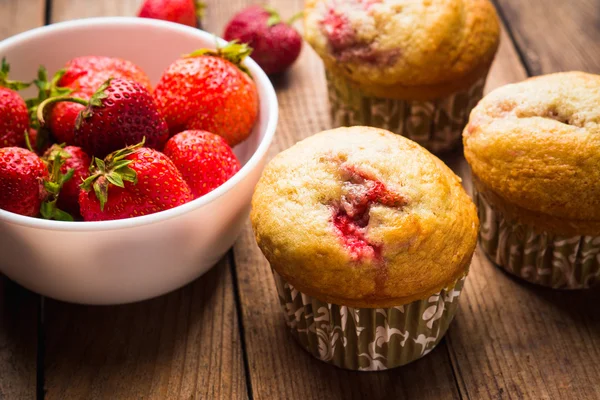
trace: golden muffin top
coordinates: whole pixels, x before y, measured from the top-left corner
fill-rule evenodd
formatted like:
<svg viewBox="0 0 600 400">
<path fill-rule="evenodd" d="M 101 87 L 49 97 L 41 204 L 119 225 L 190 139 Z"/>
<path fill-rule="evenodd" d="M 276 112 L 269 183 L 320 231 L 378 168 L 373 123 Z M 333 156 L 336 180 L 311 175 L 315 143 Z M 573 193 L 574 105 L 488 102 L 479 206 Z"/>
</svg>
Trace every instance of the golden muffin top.
<svg viewBox="0 0 600 400">
<path fill-rule="evenodd" d="M 403 85 L 410 86 L 433 85 L 462 79 L 477 72 L 478 76 L 484 74 L 493 59 L 499 43 L 499 22 L 494 8 L 488 0 L 306 0 L 304 22 L 305 38 L 322 58 L 328 66 L 333 67 L 353 81 L 365 85 Z"/>
<path fill-rule="evenodd" d="M 471 113 L 469 122 L 463 133 L 465 155 L 474 173 L 483 185 L 505 200 L 522 208 L 554 217 L 600 223 L 600 76 L 581 72 L 566 72 L 537 77 L 496 89 L 482 100 Z"/>
<path fill-rule="evenodd" d="M 426 297 L 452 284 L 467 271 L 475 246 L 478 224 L 475 207 L 461 186 L 459 178 L 437 158 L 416 143 L 384 130 L 359 126 L 324 131 L 300 142 L 275 157 L 267 166 L 257 186 L 253 197 L 251 218 L 258 245 L 276 271 L 299 290 L 326 302 L 357 307 L 386 307 L 404 304 Z"/>
</svg>

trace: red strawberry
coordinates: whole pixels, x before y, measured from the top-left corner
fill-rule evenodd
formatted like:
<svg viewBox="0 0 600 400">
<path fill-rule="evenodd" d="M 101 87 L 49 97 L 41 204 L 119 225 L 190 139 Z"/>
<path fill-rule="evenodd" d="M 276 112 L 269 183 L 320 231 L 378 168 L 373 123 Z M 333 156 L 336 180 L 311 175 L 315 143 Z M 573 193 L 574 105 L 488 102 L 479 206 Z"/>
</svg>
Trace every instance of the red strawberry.
<svg viewBox="0 0 600 400">
<path fill-rule="evenodd" d="M 10 68 L 3 57 L 0 67 L 0 147 L 24 146 L 25 142 L 25 133 L 29 127 L 29 117 L 26 103 L 16 91 L 24 88 L 30 85 L 22 82 L 8 80 L 8 75 Z"/>
<path fill-rule="evenodd" d="M 81 104 L 69 102 L 59 102 L 50 108 L 48 120 L 48 126 L 54 137 L 58 143 L 75 144 L 74 133 L 75 135 L 75 122 L 79 113 L 86 107 Z M 89 100 L 93 93 L 89 93 L 84 91 L 76 91 L 71 94 L 71 96 L 87 100 Z"/>
<path fill-rule="evenodd" d="M 195 198 L 202 196 L 223 184 L 240 169 L 240 164 L 232 150 L 222 137 L 205 131 L 184 131 L 170 138 L 165 147 L 164 153 L 170 158 L 182 174 L 184 179 L 190 187 Z"/>
<path fill-rule="evenodd" d="M 6 88 L 0 87 L 0 147 L 20 146 L 24 146 L 25 140 L 25 133 L 29 127 L 29 119 L 27 109 L 25 102 L 16 91 Z"/>
<path fill-rule="evenodd" d="M 205 5 L 202 1 L 192 0 L 145 0 L 137 14 L 138 17 L 163 20 L 187 25 L 193 27 L 197 27 L 198 19 L 202 18 Z"/>
<path fill-rule="evenodd" d="M 301 35 L 290 25 L 300 14 L 285 22 L 281 18 L 277 11 L 267 6 L 256 5 L 247 8 L 235 15 L 226 26 L 223 37 L 228 41 L 235 40 L 248 44 L 253 50 L 252 57 L 263 69 L 268 74 L 281 73 L 290 67 L 299 56 L 302 45 Z"/>
<path fill-rule="evenodd" d="M 42 160 L 34 153 L 28 150 L 17 147 L 0 148 L 0 208 L 15 213 L 28 216 L 35 216 L 39 213 L 42 200 L 41 197 L 41 187 L 42 181 L 48 174 L 46 167 Z"/>
<path fill-rule="evenodd" d="M 85 56 L 72 59 L 66 64 L 64 73 L 58 82 L 59 86 L 68 87 L 75 90 L 94 91 L 103 83 L 110 78 L 118 78 L 130 80 L 137 82 L 144 86 L 148 91 L 152 91 L 150 80 L 143 70 L 132 62 L 122 59 L 114 57 L 96 56 Z"/>
<path fill-rule="evenodd" d="M 148 91 L 152 90 L 149 78 L 138 66 L 129 61 L 114 57 L 94 56 L 85 56 L 72 59 L 68 62 L 63 70 L 59 71 L 56 85 L 60 86 L 59 90 L 67 89 L 72 92 L 70 96 L 89 100 L 96 90 L 110 78 L 120 78 L 134 81 L 144 86 Z M 80 104 L 67 102 L 55 104 L 48 113 L 48 125 L 57 142 L 61 143 L 74 144 L 75 121 L 80 111 L 85 107 Z M 66 96 L 69 92 L 58 94 Z"/>
<path fill-rule="evenodd" d="M 47 197 L 41 208 L 41 216 L 47 219 L 72 220 L 71 216 L 79 214 L 79 206 L 78 201 L 80 186 L 85 179 L 89 176 L 90 158 L 81 148 L 73 146 L 67 146 L 63 148 L 61 145 L 54 145 L 45 153 L 43 158 L 47 165 L 50 173 L 50 177 L 44 184 L 47 193 Z M 65 212 L 71 214 L 67 216 Z"/>
<path fill-rule="evenodd" d="M 84 181 L 79 197 L 79 201 L 82 217 L 87 221 L 122 219 L 156 212 L 172 208 L 190 201 L 194 198 L 190 189 L 175 166 L 167 156 L 153 149 L 141 147 L 143 143 L 111 153 L 104 161 L 95 158 L 93 166 L 90 171 L 90 177 Z"/>
<path fill-rule="evenodd" d="M 164 72 L 154 91 L 154 98 L 168 124 L 171 135 L 190 129 L 210 131 L 223 137 L 231 147 L 247 139 L 258 116 L 258 96 L 255 83 L 240 64 L 252 51 L 245 45 L 231 43 L 225 47 L 215 51 L 206 49 L 198 51 L 176 61 Z"/>
<path fill-rule="evenodd" d="M 44 108 L 56 102 L 75 102 L 86 106 L 78 114 L 75 126 L 73 142 L 89 154 L 100 157 L 118 149 L 145 139 L 149 147 L 162 149 L 168 137 L 168 128 L 166 123 L 159 113 L 150 93 L 139 83 L 122 79 L 109 79 L 95 92 L 89 100 L 71 97 L 61 97 L 48 99 L 38 107 L 38 118 L 44 126 Z"/>
<path fill-rule="evenodd" d="M 153 203 L 151 199 L 146 197 L 139 197 L 125 189 L 117 187 L 111 187 L 110 192 L 110 200 L 104 205 L 104 209 L 102 209 L 94 191 L 87 192 L 82 190 L 79 195 L 79 201 L 81 212 L 85 221 L 97 221 L 123 219 L 155 213 L 162 210 Z"/>
</svg>

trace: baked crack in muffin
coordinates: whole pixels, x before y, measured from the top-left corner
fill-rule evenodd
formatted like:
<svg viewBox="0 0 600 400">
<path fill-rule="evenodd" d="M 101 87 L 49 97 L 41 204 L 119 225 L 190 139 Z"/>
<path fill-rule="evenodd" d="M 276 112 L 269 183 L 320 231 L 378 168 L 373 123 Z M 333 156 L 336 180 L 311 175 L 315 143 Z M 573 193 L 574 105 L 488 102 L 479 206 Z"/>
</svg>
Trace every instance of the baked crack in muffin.
<svg viewBox="0 0 600 400">
<path fill-rule="evenodd" d="M 253 196 L 251 218 L 257 242 L 273 269 L 280 298 L 289 326 L 301 345 L 318 358 L 343 368 L 367 370 L 391 368 L 408 363 L 430 352 L 443 336 L 456 311 L 458 297 L 468 270 L 476 242 L 478 223 L 475 207 L 461 186 L 459 178 L 437 158 L 414 142 L 384 130 L 358 126 L 325 131 L 302 141 L 275 157 L 265 169 Z"/>
<path fill-rule="evenodd" d="M 581 72 L 565 72 L 533 78 L 497 89 L 484 98 L 472 112 L 468 126 L 464 130 L 465 155 L 473 171 L 476 200 L 482 225 L 480 240 L 483 248 L 494 262 L 508 271 L 528 281 L 553 288 L 588 288 L 600 282 L 600 76 Z"/>
<path fill-rule="evenodd" d="M 486 77 L 499 44 L 499 22 L 494 8 L 488 0 L 420 0 L 407 2 L 402 0 L 307 0 L 305 7 L 304 22 L 305 38 L 323 60 L 327 76 L 332 120 L 335 126 L 366 125 L 384 128 L 412 139 L 434 152 L 442 152 L 451 149 L 460 143 L 460 137 L 471 110 L 481 98 Z"/>
</svg>

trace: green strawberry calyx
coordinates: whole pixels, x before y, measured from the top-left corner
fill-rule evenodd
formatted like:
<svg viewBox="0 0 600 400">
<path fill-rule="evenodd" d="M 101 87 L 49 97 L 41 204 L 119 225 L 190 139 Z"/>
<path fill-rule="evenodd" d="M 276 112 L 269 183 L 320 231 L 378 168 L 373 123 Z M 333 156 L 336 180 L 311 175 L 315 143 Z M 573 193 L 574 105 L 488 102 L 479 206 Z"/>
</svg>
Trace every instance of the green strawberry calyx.
<svg viewBox="0 0 600 400">
<path fill-rule="evenodd" d="M 90 176 L 84 180 L 80 187 L 84 190 L 88 192 L 93 189 L 96 197 L 100 203 L 100 209 L 104 212 L 104 207 L 108 200 L 108 190 L 111 184 L 121 188 L 125 188 L 125 181 L 137 185 L 137 172 L 128 166 L 133 162 L 125 158 L 134 153 L 140 148 L 144 146 L 145 138 L 139 143 L 116 151 L 108 155 L 104 160 L 94 157 L 90 167 Z"/>
<path fill-rule="evenodd" d="M 65 73 L 67 69 L 60 69 L 49 81 L 47 69 L 43 66 L 39 66 L 37 77 L 32 83 L 38 88 L 38 93 L 37 97 L 29 98 L 25 100 L 28 111 L 30 122 L 30 127 L 38 131 L 36 142 L 33 147 L 38 150 L 43 149 L 50 140 L 50 133 L 48 129 L 40 125 L 37 116 L 37 112 L 40 104 L 49 98 L 66 96 L 72 93 L 73 89 L 59 86 L 58 83 Z"/>
<path fill-rule="evenodd" d="M 267 5 L 262 5 L 265 10 L 269 15 L 268 19 L 267 20 L 267 26 L 270 27 L 275 25 L 281 22 L 281 17 L 279 13 L 276 9 L 271 6 Z"/>
<path fill-rule="evenodd" d="M 12 90 L 18 91 L 27 88 L 32 84 L 24 82 L 13 80 L 9 80 L 8 77 L 10 70 L 10 65 L 6 62 L 6 58 L 4 56 L 0 64 L 0 87 L 5 87 Z"/>
<path fill-rule="evenodd" d="M 75 128 L 79 129 L 83 120 L 83 119 L 91 117 L 93 113 L 93 107 L 100 107 L 103 105 L 102 100 L 108 97 L 106 90 L 109 86 L 113 78 L 110 78 L 103 83 L 91 97 L 89 101 L 81 98 L 73 97 L 66 95 L 46 98 L 37 108 L 36 116 L 40 126 L 43 127 L 46 122 L 45 120 L 46 110 L 48 110 L 50 105 L 60 102 L 71 102 L 80 104 L 85 106 L 85 108 L 79 112 L 75 122 Z"/>
<path fill-rule="evenodd" d="M 61 168 L 66 160 L 72 156 L 64 150 L 65 144 L 58 145 L 56 144 L 51 147 L 43 158 L 43 160 L 46 164 L 49 172 L 49 177 L 43 181 L 43 186 L 46 193 L 45 199 L 42 203 L 40 209 L 41 216 L 45 219 L 50 219 L 62 221 L 73 221 L 73 217 L 65 211 L 61 210 L 57 207 L 57 203 L 60 192 L 64 184 L 72 178 L 75 170 L 71 168 L 65 173 L 61 173 Z"/>
<path fill-rule="evenodd" d="M 66 96 L 73 92 L 73 89 L 65 87 L 60 87 L 58 83 L 65 73 L 67 69 L 61 69 L 53 76 L 51 80 L 48 79 L 48 72 L 44 66 L 39 66 L 37 78 L 32 82 L 38 89 L 38 96 L 34 98 L 30 98 L 25 100 L 29 112 L 30 120 L 30 126 L 36 129 L 39 129 L 39 123 L 37 117 L 37 110 L 39 105 L 44 101 L 49 98 Z"/>
<path fill-rule="evenodd" d="M 110 78 L 102 84 L 91 97 L 85 109 L 81 110 L 76 118 L 75 125 L 76 129 L 79 129 L 84 118 L 90 118 L 93 114 L 93 107 L 102 107 L 102 100 L 108 97 L 106 90 L 110 85 L 113 78 Z"/>
<path fill-rule="evenodd" d="M 197 50 L 185 56 L 186 57 L 210 56 L 219 57 L 231 62 L 246 74 L 250 75 L 249 70 L 243 65 L 243 61 L 252 53 L 253 49 L 245 43 L 240 43 L 236 40 L 233 40 L 223 47 L 217 46 L 217 49 L 208 49 L 206 48 Z"/>
</svg>

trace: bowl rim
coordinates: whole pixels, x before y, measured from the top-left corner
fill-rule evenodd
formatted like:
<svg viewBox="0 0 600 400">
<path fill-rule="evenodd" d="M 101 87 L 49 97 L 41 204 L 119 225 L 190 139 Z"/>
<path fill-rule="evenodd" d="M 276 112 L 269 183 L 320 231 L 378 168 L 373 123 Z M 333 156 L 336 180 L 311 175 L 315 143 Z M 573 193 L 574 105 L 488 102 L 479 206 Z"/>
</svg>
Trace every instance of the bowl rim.
<svg viewBox="0 0 600 400">
<path fill-rule="evenodd" d="M 82 221 L 72 222 L 48 220 L 25 216 L 0 209 L 0 221 L 45 230 L 84 231 L 95 231 L 116 230 L 152 224 L 181 216 L 215 201 L 233 188 L 249 175 L 252 170 L 256 168 L 266 154 L 274 137 L 278 120 L 278 103 L 276 94 L 272 84 L 266 74 L 251 58 L 247 58 L 244 63 L 250 71 L 256 82 L 257 86 L 262 86 L 267 95 L 260 98 L 260 102 L 267 101 L 269 111 L 264 136 L 249 159 L 236 174 L 223 184 L 206 195 L 179 206 L 152 214 L 125 219 L 105 221 Z M 49 32 L 67 30 L 84 26 L 90 28 L 109 25 L 124 26 L 150 26 L 182 33 L 195 35 L 207 41 L 211 41 L 223 45 L 226 41 L 209 32 L 183 25 L 166 21 L 135 17 L 94 17 L 61 22 L 39 27 L 23 32 L 0 41 L 0 55 L 5 48 L 14 46 L 24 41 L 37 39 Z"/>
</svg>

